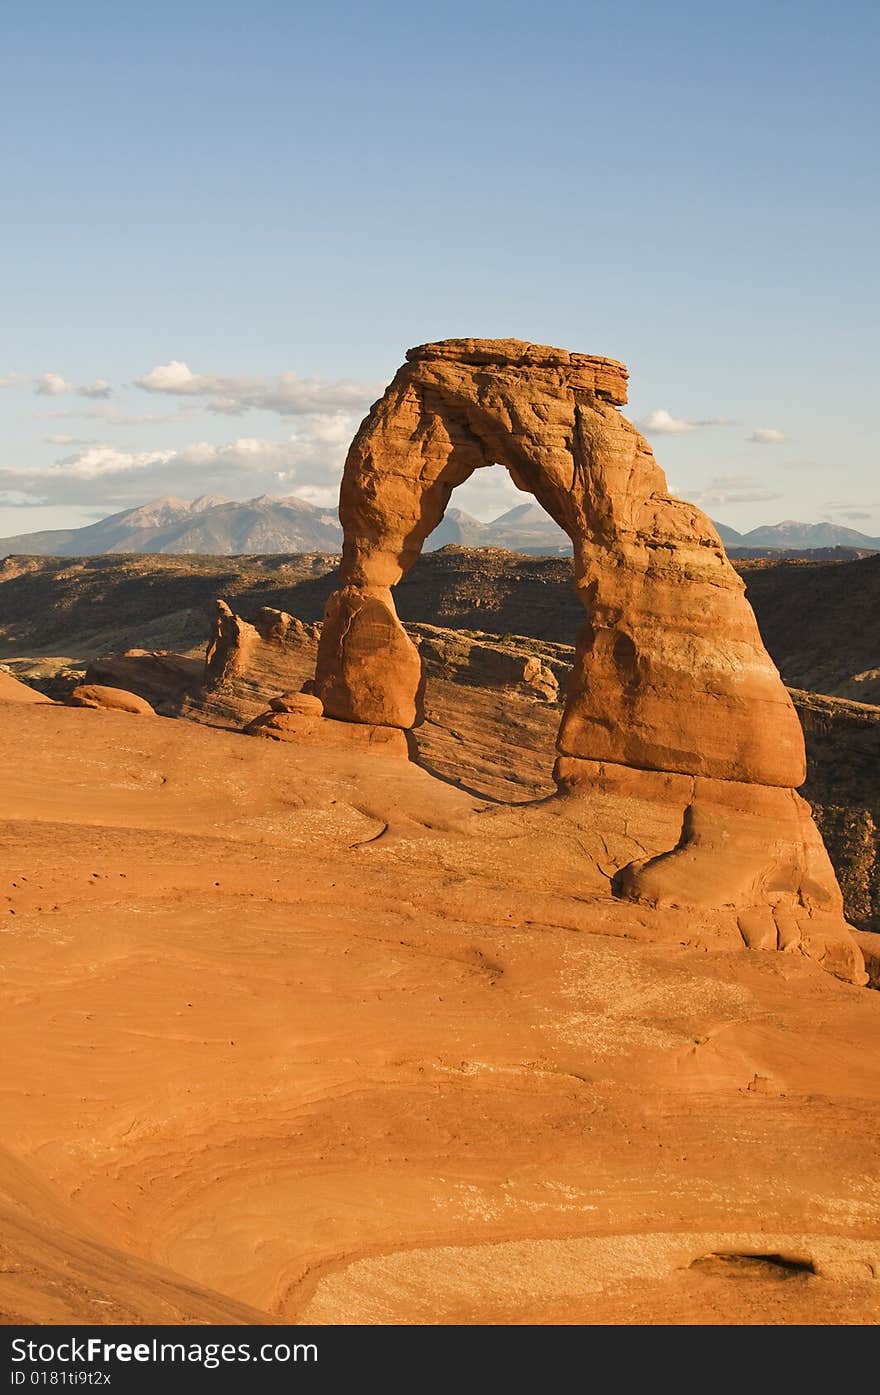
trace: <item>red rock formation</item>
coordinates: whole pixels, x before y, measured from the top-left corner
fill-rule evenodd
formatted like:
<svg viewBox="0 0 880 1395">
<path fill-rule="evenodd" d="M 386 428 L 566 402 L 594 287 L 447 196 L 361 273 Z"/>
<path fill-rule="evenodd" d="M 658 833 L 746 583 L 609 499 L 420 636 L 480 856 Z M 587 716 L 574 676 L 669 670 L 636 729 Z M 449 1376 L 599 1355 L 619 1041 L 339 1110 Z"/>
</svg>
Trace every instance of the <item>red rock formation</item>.
<svg viewBox="0 0 880 1395">
<path fill-rule="evenodd" d="M 320 711 L 305 711 L 287 704 L 283 708 L 276 705 L 286 699 L 274 699 L 268 712 L 262 714 L 243 728 L 245 734 L 280 741 L 289 741 L 301 746 L 332 746 L 348 751 L 379 754 L 405 760 L 409 758 L 407 739 L 403 731 L 397 727 L 350 723 L 322 717 Z"/>
<path fill-rule="evenodd" d="M 233 612 L 225 601 L 217 599 L 215 618 L 206 654 L 204 689 L 198 696 L 198 705 L 207 714 L 239 722 L 256 718 L 265 710 L 265 693 L 289 692 L 297 678 L 302 682 L 313 670 L 317 645 L 317 629 L 279 610 L 264 606 L 257 612 L 253 626 Z"/>
<path fill-rule="evenodd" d="M 451 340 L 414 349 L 351 443 L 341 488 L 340 513 L 345 535 L 340 588 L 328 602 L 317 658 L 315 689 L 329 718 L 405 729 L 418 723 L 422 675 L 419 654 L 398 621 L 390 589 L 411 569 L 428 534 L 439 524 L 454 487 L 494 462 L 505 467 L 518 488 L 532 494 L 573 540 L 576 591 L 586 612 L 558 738 L 560 790 L 588 798 L 604 780 L 645 802 L 669 802 L 678 833 L 650 859 L 615 868 L 617 894 L 653 905 L 672 904 L 734 910 L 746 944 L 790 944 L 795 936 L 779 926 L 789 913 L 805 928 L 797 942 L 839 940 L 843 976 L 861 978 L 860 958 L 843 920 L 840 892 L 806 806 L 792 793 L 806 776 L 803 736 L 793 705 L 763 644 L 743 587 L 709 519 L 693 506 L 672 497 L 648 444 L 617 409 L 626 399 L 626 369 L 613 361 L 515 341 Z"/>
<path fill-rule="evenodd" d="M 94 684 L 81 684 L 74 688 L 66 701 L 66 705 L 76 707 L 116 711 L 134 715 L 156 716 L 155 710 L 147 700 L 135 694 L 122 689 Z"/>
</svg>

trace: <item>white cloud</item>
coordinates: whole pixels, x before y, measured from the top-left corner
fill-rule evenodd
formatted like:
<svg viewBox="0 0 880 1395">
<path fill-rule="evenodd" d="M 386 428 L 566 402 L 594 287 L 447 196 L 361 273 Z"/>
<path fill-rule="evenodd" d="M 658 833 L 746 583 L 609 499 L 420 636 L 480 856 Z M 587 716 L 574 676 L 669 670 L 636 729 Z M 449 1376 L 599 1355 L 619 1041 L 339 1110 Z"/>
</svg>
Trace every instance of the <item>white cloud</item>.
<svg viewBox="0 0 880 1395">
<path fill-rule="evenodd" d="M 334 508 L 346 450 L 358 423 L 358 414 L 339 411 L 301 416 L 295 432 L 279 439 L 243 435 L 220 444 L 204 440 L 154 449 L 136 449 L 101 441 L 85 441 L 61 434 L 49 443 L 68 447 L 68 453 L 50 465 L 31 469 L 0 469 L 0 487 L 41 497 L 48 492 L 54 505 L 101 506 L 106 511 L 169 493 L 180 494 L 191 485 L 193 494 L 222 492 L 230 497 L 251 497 L 257 493 L 292 494 L 324 507 Z"/>
<path fill-rule="evenodd" d="M 784 442 L 786 438 L 784 432 L 776 428 L 756 428 L 748 439 L 751 443 L 766 444 L 780 444 Z"/>
<path fill-rule="evenodd" d="M 96 444 L 64 458 L 46 472 L 46 476 L 52 478 L 62 476 L 66 479 L 93 479 L 104 475 L 117 476 L 173 463 L 178 472 L 198 472 L 219 466 L 247 473 L 270 471 L 280 477 L 281 467 L 290 466 L 297 453 L 293 441 L 274 441 L 256 438 L 240 438 L 226 444 L 218 445 L 206 442 L 197 442 L 179 450 L 127 451 L 105 444 Z M 284 478 L 296 478 L 295 467 L 284 471 Z"/>
<path fill-rule="evenodd" d="M 175 458 L 183 466 L 202 467 L 220 463 L 245 471 L 273 470 L 289 462 L 293 454 L 290 443 L 285 441 L 278 442 L 257 438 L 240 438 L 227 444 L 218 446 L 207 443 L 197 443 L 177 453 Z"/>
<path fill-rule="evenodd" d="M 203 399 L 206 409 L 220 415 L 239 415 L 252 409 L 274 412 L 284 416 L 310 415 L 318 412 L 357 411 L 363 414 L 370 403 L 382 390 L 381 385 L 357 383 L 343 380 L 332 382 L 301 378 L 288 371 L 273 379 L 194 374 L 186 362 L 171 359 L 167 364 L 159 365 L 135 380 L 135 385 L 146 392 Z"/>
<path fill-rule="evenodd" d="M 65 380 L 61 375 L 51 372 L 46 372 L 39 378 L 35 380 L 35 391 L 38 395 L 49 396 L 58 396 L 74 392 L 73 384 Z"/>
<path fill-rule="evenodd" d="M 652 411 L 644 418 L 636 423 L 640 430 L 649 435 L 683 435 L 702 428 L 732 424 L 729 418 L 718 418 L 694 420 L 674 417 L 666 408 L 659 408 Z"/>
<path fill-rule="evenodd" d="M 750 503 L 771 501 L 783 497 L 780 493 L 762 485 L 748 474 L 716 476 L 706 488 L 698 490 L 684 490 L 682 496 L 704 509 Z"/>
<path fill-rule="evenodd" d="M 638 424 L 643 431 L 650 434 L 684 434 L 695 429 L 695 424 L 683 419 L 675 418 L 665 409 L 657 409 L 652 412 Z"/>
<path fill-rule="evenodd" d="M 97 379 L 90 385 L 84 385 L 79 387 L 77 391 L 80 396 L 91 399 L 105 399 L 110 397 L 111 393 L 111 389 L 110 384 L 105 380 L 101 379 Z"/>
<path fill-rule="evenodd" d="M 149 392 L 177 394 L 185 394 L 200 393 L 206 390 L 203 385 L 209 381 L 192 373 L 187 364 L 181 361 L 173 360 L 167 364 L 158 366 L 134 381 L 137 386 Z"/>
<path fill-rule="evenodd" d="M 300 485 L 295 490 L 296 497 L 315 506 L 327 508 L 335 520 L 339 492 L 338 485 L 331 486 Z M 286 476 L 279 476 L 279 481 L 283 480 Z"/>
<path fill-rule="evenodd" d="M 105 475 L 116 475 L 133 470 L 141 470 L 151 465 L 164 464 L 175 458 L 177 453 L 173 451 L 145 452 L 120 451 L 111 446 L 94 445 L 77 454 L 66 457 L 46 473 L 49 478 L 62 474 L 67 479 L 80 479 L 89 480 Z"/>
</svg>

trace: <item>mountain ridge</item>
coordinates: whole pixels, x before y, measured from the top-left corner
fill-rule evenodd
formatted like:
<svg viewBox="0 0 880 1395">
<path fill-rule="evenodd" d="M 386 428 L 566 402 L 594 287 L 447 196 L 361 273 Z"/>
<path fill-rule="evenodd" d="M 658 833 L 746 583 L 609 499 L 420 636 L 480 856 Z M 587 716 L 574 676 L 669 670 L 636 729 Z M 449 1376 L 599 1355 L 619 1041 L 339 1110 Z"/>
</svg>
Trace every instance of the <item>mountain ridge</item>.
<svg viewBox="0 0 880 1395">
<path fill-rule="evenodd" d="M 65 556 L 96 556 L 120 553 L 231 555 L 260 555 L 299 552 L 335 552 L 342 549 L 342 532 L 335 508 L 316 505 L 292 495 L 283 496 L 261 495 L 241 502 L 207 493 L 191 501 L 167 495 L 74 529 L 48 530 L 0 538 L 0 555 Z M 425 543 L 426 552 L 451 544 L 468 547 L 497 547 L 533 555 L 568 555 L 571 542 L 535 500 L 527 500 L 485 523 L 457 507 L 448 508 L 442 521 Z M 880 551 L 880 539 L 832 522 L 804 523 L 792 519 L 742 532 L 713 519 L 723 543 L 734 555 L 762 555 L 841 549 Z"/>
</svg>

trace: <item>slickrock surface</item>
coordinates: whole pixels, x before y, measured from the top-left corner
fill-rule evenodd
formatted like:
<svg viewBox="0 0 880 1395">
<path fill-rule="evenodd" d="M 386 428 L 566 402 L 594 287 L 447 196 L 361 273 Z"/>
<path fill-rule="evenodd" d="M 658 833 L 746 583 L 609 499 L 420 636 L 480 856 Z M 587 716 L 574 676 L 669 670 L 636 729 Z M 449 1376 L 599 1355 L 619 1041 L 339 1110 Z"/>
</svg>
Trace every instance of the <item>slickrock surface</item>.
<svg viewBox="0 0 880 1395">
<path fill-rule="evenodd" d="M 51 701 L 47 696 L 13 677 L 12 675 L 0 669 L 0 702 L 7 703 L 45 703 Z"/>
<path fill-rule="evenodd" d="M 0 1270 L 0 1320 L 5 1324 L 47 1323 L 120 1324 L 150 1322 L 173 1324 L 245 1324 L 267 1321 L 265 1315 L 146 1260 L 135 1260 L 118 1245 L 112 1226 L 97 1226 L 83 1208 L 65 1201 L 62 1192 L 46 1184 L 39 1168 L 33 1169 L 5 1149 L 0 1150 L 0 1225 L 3 1237 L 3 1266 Z"/>
<path fill-rule="evenodd" d="M 609 897 L 605 845 L 566 800 L 524 808 L 477 798 L 403 760 L 249 738 L 183 721 L 122 722 L 116 714 L 42 704 L 11 707 L 0 729 L 0 914 L 4 918 L 0 1064 L 5 1144 L 13 1158 L 3 1184 L 19 1223 L 7 1233 L 0 1297 L 7 1319 L 58 1321 L 253 1321 L 252 1314 L 326 1322 L 875 1322 L 880 1316 L 880 1202 L 876 1141 L 880 1127 L 880 994 L 842 982 L 800 954 L 747 952 L 738 933 L 722 945 L 692 913 L 658 913 Z M 498 733 L 514 780 L 521 766 L 510 748 L 526 712 L 553 721 L 547 703 L 495 689 Z M 447 683 L 464 704 L 484 700 L 482 689 Z"/>
</svg>

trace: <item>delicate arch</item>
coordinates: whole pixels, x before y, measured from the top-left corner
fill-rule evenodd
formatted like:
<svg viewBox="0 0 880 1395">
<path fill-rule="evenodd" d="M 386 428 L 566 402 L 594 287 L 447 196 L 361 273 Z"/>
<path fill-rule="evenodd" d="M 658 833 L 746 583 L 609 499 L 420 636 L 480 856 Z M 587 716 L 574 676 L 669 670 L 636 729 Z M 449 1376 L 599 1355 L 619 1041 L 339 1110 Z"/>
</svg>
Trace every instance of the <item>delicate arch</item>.
<svg viewBox="0 0 880 1395">
<path fill-rule="evenodd" d="M 499 461 L 566 531 L 574 544 L 574 584 L 585 610 L 559 734 L 555 771 L 561 810 L 599 833 L 606 855 L 602 870 L 615 894 L 657 908 L 687 908 L 686 928 L 712 925 L 723 945 L 736 930 L 749 948 L 802 950 L 848 981 L 865 982 L 862 959 L 843 919 L 840 890 L 807 804 L 795 793 L 805 776 L 804 742 L 797 715 L 761 640 L 745 591 L 709 519 L 693 506 L 671 497 L 647 442 L 617 409 L 626 401 L 626 369 L 613 361 L 515 341 L 452 340 L 415 348 L 363 423 L 347 457 L 340 497 L 344 544 L 340 586 L 327 604 L 314 682 L 328 718 L 408 728 L 419 721 L 420 657 L 397 619 L 391 589 L 411 567 L 429 533 L 440 522 L 453 489 L 478 469 Z"/>
<path fill-rule="evenodd" d="M 329 603 L 318 658 L 317 691 L 329 716 L 407 728 L 417 723 L 421 664 L 397 618 L 390 590 L 413 565 L 426 538 L 440 522 L 454 487 L 495 461 L 507 468 L 518 487 L 532 494 L 573 541 L 575 587 L 587 614 L 577 642 L 574 671 L 557 743 L 564 756 L 656 770 L 792 788 L 804 780 L 804 744 L 797 716 L 761 639 L 742 586 L 710 521 L 696 507 L 672 498 L 648 444 L 617 409 L 626 401 L 626 369 L 614 361 L 515 341 L 454 340 L 417 347 L 363 423 L 350 448 L 341 488 L 340 515 L 344 531 L 342 586 Z"/>
</svg>

